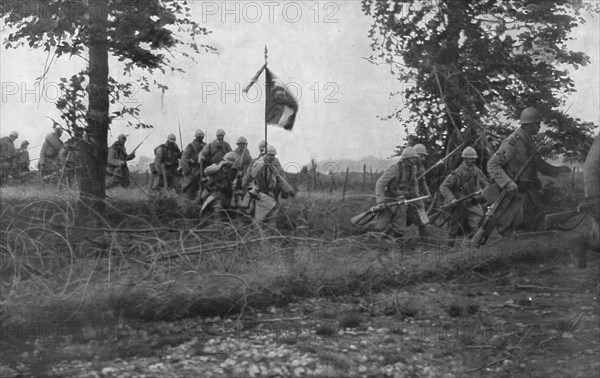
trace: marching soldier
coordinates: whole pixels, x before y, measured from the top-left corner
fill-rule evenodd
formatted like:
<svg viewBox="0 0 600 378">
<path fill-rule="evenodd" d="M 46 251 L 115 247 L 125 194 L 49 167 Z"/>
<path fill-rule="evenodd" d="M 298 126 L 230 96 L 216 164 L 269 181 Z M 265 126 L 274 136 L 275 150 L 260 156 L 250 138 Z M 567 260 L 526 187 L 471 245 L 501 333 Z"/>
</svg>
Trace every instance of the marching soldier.
<svg viewBox="0 0 600 378">
<path fill-rule="evenodd" d="M 127 139 L 127 135 L 120 134 L 117 139 L 109 149 L 107 159 L 107 171 L 105 185 L 106 189 L 116 186 L 128 187 L 130 183 L 130 173 L 126 162 L 135 158 L 135 153 L 128 154 L 125 147 L 125 143 Z"/>
<path fill-rule="evenodd" d="M 448 247 L 454 246 L 455 238 L 462 229 L 467 229 L 469 233 L 476 230 L 484 214 L 483 208 L 480 203 L 483 196 L 480 195 L 464 201 L 457 203 L 457 201 L 463 198 L 479 191 L 486 187 L 488 183 L 483 173 L 479 168 L 475 166 L 475 162 L 478 157 L 474 148 L 470 147 L 466 147 L 461 154 L 463 161 L 460 166 L 449 174 L 440 186 L 439 191 L 445 200 L 445 204 L 457 204 L 450 209 L 449 232 L 449 238 Z"/>
<path fill-rule="evenodd" d="M 416 164 L 416 174 L 418 179 L 419 195 L 422 196 L 428 196 L 429 198 L 424 201 L 419 201 L 408 208 L 408 215 L 407 226 L 414 223 L 418 226 L 419 235 L 422 240 L 428 240 L 430 233 L 428 226 L 429 220 L 425 207 L 424 202 L 428 202 L 431 198 L 431 194 L 426 181 L 425 176 L 426 169 L 424 164 L 428 154 L 426 147 L 422 144 L 415 144 L 414 148 L 418 156 L 418 160 Z"/>
<path fill-rule="evenodd" d="M 169 134 L 166 143 L 160 145 L 154 150 L 155 154 L 154 165 L 159 178 L 157 188 L 162 188 L 166 189 L 173 188 L 177 188 L 179 184 L 179 175 L 177 171 L 178 165 L 178 161 L 181 156 L 181 152 L 176 142 L 176 138 L 174 134 Z"/>
<path fill-rule="evenodd" d="M 252 162 L 252 158 L 247 148 L 247 142 L 246 138 L 242 136 L 243 137 L 239 137 L 236 143 L 237 147 L 234 151 L 238 157 L 238 158 L 234 166 L 234 168 L 238 170 L 238 174 L 239 173 L 243 174 Z"/>
<path fill-rule="evenodd" d="M 57 172 L 60 170 L 59 153 L 63 145 L 63 141 L 59 138 L 62 136 L 63 129 L 57 124 L 53 126 L 53 131 L 45 136 L 44 142 L 41 148 L 39 164 L 39 168 L 41 172 L 42 177 L 45 177 Z"/>
<path fill-rule="evenodd" d="M 226 153 L 232 152 L 232 148 L 228 142 L 224 141 L 225 131 L 219 128 L 216 133 L 216 139 L 204 147 L 201 152 L 199 158 L 203 167 L 207 167 L 212 164 L 219 163 L 223 158 Z"/>
<path fill-rule="evenodd" d="M 199 182 L 202 177 L 202 168 L 199 159 L 199 154 L 206 145 L 206 144 L 203 140 L 205 135 L 202 130 L 196 130 L 195 135 L 195 139 L 187 145 L 183 152 L 180 163 L 183 175 L 182 182 L 182 192 L 185 193 L 190 200 L 194 200 L 199 189 Z"/>
<path fill-rule="evenodd" d="M 233 190 L 233 181 L 237 172 L 232 168 L 238 156 L 233 152 L 228 152 L 219 163 L 214 163 L 206 168 L 204 171 L 206 183 L 204 185 L 208 190 L 204 191 L 203 205 L 200 214 L 201 214 L 207 209 L 212 209 L 215 214 L 222 220 L 226 218 L 224 211 L 229 207 L 232 198 Z"/>
<path fill-rule="evenodd" d="M 375 190 L 376 200 L 378 204 L 405 199 L 415 198 L 419 196 L 418 184 L 416 178 L 416 166 L 418 159 L 418 155 L 413 147 L 406 147 L 402 152 L 399 162 L 387 168 L 377 182 Z M 378 212 L 376 221 L 378 229 L 397 238 L 403 237 L 407 226 L 407 204 L 400 204 L 389 208 L 384 209 Z"/>
<path fill-rule="evenodd" d="M 22 141 L 19 149 L 17 149 L 15 155 L 13 159 L 13 170 L 15 177 L 22 177 L 24 173 L 30 172 L 30 158 L 29 154 L 28 149 L 29 142 L 26 140 Z"/>
<path fill-rule="evenodd" d="M 0 139 L 0 183 L 4 182 L 12 172 L 13 165 L 13 161 L 16 153 L 16 149 L 14 145 L 14 141 L 18 138 L 18 132 L 12 131 L 8 136 Z"/>
<path fill-rule="evenodd" d="M 587 265 L 586 260 L 586 253 L 588 249 L 598 252 L 600 249 L 600 133 L 595 138 L 590 150 L 586 158 L 583 169 L 584 187 L 584 191 L 586 199 L 590 204 L 591 208 L 590 214 L 592 219 L 592 229 L 586 234 L 582 238 L 583 243 L 579 248 L 577 255 L 577 266 L 584 269 Z"/>
<path fill-rule="evenodd" d="M 251 169 L 251 175 L 253 183 L 253 189 L 249 192 L 254 198 L 255 202 L 254 211 L 254 219 L 257 223 L 261 223 L 265 222 L 272 226 L 279 206 L 278 194 L 282 192 L 282 198 L 293 197 L 295 194 L 293 189 L 289 183 L 284 179 L 273 165 L 277 152 L 275 146 L 269 145 L 266 148 L 266 154 L 254 162 Z"/>
<path fill-rule="evenodd" d="M 535 156 L 525 169 L 518 182 L 514 182 L 513 178 L 525 163 L 537 150 L 532 137 L 539 133 L 541 120 L 539 111 L 533 107 L 527 107 L 521 113 L 519 123 L 522 125 L 507 138 L 503 140 L 499 148 L 487 163 L 487 169 L 492 179 L 500 189 L 506 188 L 509 194 L 498 209 L 495 225 L 501 236 L 508 236 L 524 223 L 525 218 L 530 219 L 527 223 L 531 226 L 535 224 L 535 203 L 533 199 L 541 184 L 537 176 L 538 172 L 546 176 L 556 177 L 562 172 L 571 172 L 567 166 L 555 167 L 547 163 L 538 156 Z M 489 203 L 493 203 L 495 198 L 485 198 Z M 487 189 L 483 195 L 487 195 Z"/>
</svg>

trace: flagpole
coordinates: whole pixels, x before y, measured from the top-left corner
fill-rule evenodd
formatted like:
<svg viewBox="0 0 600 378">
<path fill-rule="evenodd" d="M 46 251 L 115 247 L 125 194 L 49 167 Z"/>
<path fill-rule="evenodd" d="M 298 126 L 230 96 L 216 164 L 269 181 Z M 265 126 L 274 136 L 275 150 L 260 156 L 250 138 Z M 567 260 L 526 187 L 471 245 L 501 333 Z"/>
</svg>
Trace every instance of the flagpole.
<svg viewBox="0 0 600 378">
<path fill-rule="evenodd" d="M 266 151 L 266 146 L 268 145 L 267 132 L 267 104 L 268 106 L 267 99 L 268 101 L 267 96 L 269 96 L 269 81 L 267 67 L 268 50 L 266 44 L 264 50 L 265 66 L 264 64 L 265 70 L 265 102 L 265 153 Z"/>
</svg>

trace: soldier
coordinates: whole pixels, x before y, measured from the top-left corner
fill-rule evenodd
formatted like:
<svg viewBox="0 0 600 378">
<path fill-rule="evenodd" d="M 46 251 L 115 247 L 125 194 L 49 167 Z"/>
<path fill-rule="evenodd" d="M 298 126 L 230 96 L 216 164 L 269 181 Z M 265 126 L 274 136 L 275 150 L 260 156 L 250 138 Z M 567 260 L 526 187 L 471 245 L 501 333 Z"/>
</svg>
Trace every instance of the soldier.
<svg viewBox="0 0 600 378">
<path fill-rule="evenodd" d="M 405 199 L 415 198 L 419 196 L 418 184 L 416 178 L 416 166 L 418 159 L 418 155 L 413 147 L 406 147 L 402 152 L 400 160 L 397 164 L 392 165 L 386 169 L 381 177 L 377 181 L 375 190 L 376 200 L 378 204 Z M 384 209 L 378 212 L 376 221 L 378 229 L 397 238 L 402 238 L 405 232 L 407 223 L 407 207 L 404 203 L 388 208 Z"/>
<path fill-rule="evenodd" d="M 253 185 L 253 189 L 249 192 L 254 198 L 255 202 L 254 211 L 254 219 L 257 223 L 261 223 L 265 222 L 272 227 L 279 204 L 278 194 L 281 193 L 283 198 L 293 197 L 295 195 L 292 187 L 279 173 L 273 165 L 273 162 L 277 153 L 275 146 L 269 145 L 266 148 L 266 154 L 260 158 L 252 165 L 251 174 Z"/>
<path fill-rule="evenodd" d="M 13 166 L 13 161 L 15 157 L 16 151 L 14 144 L 14 142 L 18 137 L 18 132 L 12 131 L 8 136 L 0 139 L 0 183 L 4 182 L 7 178 L 11 175 Z"/>
<path fill-rule="evenodd" d="M 592 220 L 592 229 L 581 238 L 582 242 L 577 252 L 577 266 L 584 269 L 587 265 L 586 260 L 586 254 L 587 250 L 600 251 L 600 133 L 595 138 L 586 158 L 583 169 L 584 187 L 585 197 L 591 208 L 590 213 Z"/>
<path fill-rule="evenodd" d="M 202 198 L 203 204 L 200 215 L 207 209 L 212 209 L 215 214 L 222 220 L 226 218 L 224 210 L 229 207 L 233 192 L 233 188 L 232 184 L 236 174 L 233 166 L 238 156 L 233 152 L 228 152 L 219 163 L 214 163 L 204 170 L 205 178 L 205 186 L 207 190 L 203 192 L 204 198 Z"/>
<path fill-rule="evenodd" d="M 244 173 L 253 160 L 247 148 L 247 142 L 246 138 L 242 136 L 243 137 L 239 137 L 236 143 L 237 147 L 234 151 L 238 157 L 238 158 L 234 166 L 238 171 L 238 173 Z"/>
<path fill-rule="evenodd" d="M 41 149 L 40 156 L 39 167 L 42 177 L 45 177 L 57 173 L 60 169 L 60 164 L 58 155 L 63 143 L 60 138 L 63 131 L 61 127 L 57 124 L 53 126 L 53 132 L 47 134 Z"/>
<path fill-rule="evenodd" d="M 219 163 L 223 158 L 225 154 L 232 151 L 232 149 L 228 142 L 224 141 L 225 131 L 219 128 L 216 133 L 216 139 L 204 147 L 201 152 L 199 158 L 203 167 L 207 167 L 212 164 Z"/>
<path fill-rule="evenodd" d="M 407 226 L 413 223 L 417 225 L 420 236 L 422 240 L 428 240 L 430 233 L 428 226 L 429 222 L 424 202 L 426 203 L 431 200 L 431 194 L 426 181 L 425 176 L 426 169 L 424 163 L 428 155 L 426 148 L 423 144 L 415 144 L 414 148 L 418 156 L 418 160 L 416 164 L 416 172 L 418 180 L 417 179 L 419 190 L 419 196 L 429 196 L 429 198 L 423 201 L 417 201 L 414 205 L 409 207 L 408 210 Z"/>
<path fill-rule="evenodd" d="M 492 179 L 500 189 L 506 188 L 509 194 L 498 209 L 495 225 L 501 236 L 508 236 L 524 223 L 525 216 L 529 219 L 528 226 L 535 226 L 535 206 L 532 197 L 536 195 L 535 191 L 542 185 L 537 177 L 538 172 L 546 176 L 556 177 L 562 172 L 570 172 L 569 167 L 554 167 L 536 155 L 524 170 L 518 182 L 514 182 L 513 178 L 524 164 L 537 150 L 532 137 L 538 133 L 540 129 L 541 118 L 538 109 L 531 107 L 527 107 L 521 113 L 519 123 L 522 125 L 507 138 L 503 140 L 499 148 L 487 163 L 487 169 Z M 494 202 L 495 198 L 485 198 L 490 203 Z"/>
<path fill-rule="evenodd" d="M 199 154 L 206 145 L 206 144 L 203 140 L 205 135 L 202 130 L 197 130 L 195 133 L 195 139 L 187 145 L 183 152 L 180 162 L 183 176 L 182 183 L 182 192 L 186 194 L 189 199 L 193 201 L 199 188 L 199 182 L 202 177 L 202 168 L 199 161 Z"/>
<path fill-rule="evenodd" d="M 470 147 L 466 147 L 461 154 L 463 161 L 460 166 L 449 174 L 440 186 L 439 191 L 445 200 L 445 204 L 454 204 L 458 200 L 478 191 L 482 189 L 489 184 L 483 173 L 479 168 L 475 166 L 475 162 L 478 157 L 474 148 Z M 454 247 L 455 237 L 459 234 L 461 230 L 465 229 L 470 233 L 476 230 L 484 214 L 483 208 L 480 203 L 483 197 L 480 195 L 464 201 L 452 207 L 450 211 L 449 232 L 449 238 L 448 247 Z"/>
<path fill-rule="evenodd" d="M 259 150 L 259 156 L 252 161 L 246 170 L 244 174 L 241 182 L 241 186 L 238 191 L 238 195 L 244 195 L 242 202 L 244 205 L 241 207 L 248 208 L 250 205 L 251 198 L 247 191 L 251 189 L 252 177 L 252 168 L 255 163 L 265 156 L 267 146 L 265 141 L 261 141 L 258 146 Z M 285 175 L 283 169 L 279 160 L 276 156 L 273 156 L 270 164 L 277 172 L 281 176 Z M 253 212 L 253 209 L 247 209 L 248 212 Z"/>
<path fill-rule="evenodd" d="M 26 173 L 30 172 L 30 158 L 29 154 L 28 149 L 29 142 L 26 140 L 22 141 L 19 149 L 17 149 L 15 155 L 13 159 L 13 172 L 16 177 L 22 177 Z"/>
<path fill-rule="evenodd" d="M 177 171 L 178 165 L 178 160 L 181 156 L 181 152 L 176 142 L 176 138 L 174 134 L 169 134 L 166 143 L 158 146 L 155 150 L 155 154 L 154 165 L 159 178 L 157 188 L 162 188 L 166 189 L 173 188 L 177 188 L 179 184 L 179 175 Z"/>
<path fill-rule="evenodd" d="M 130 174 L 127 162 L 135 158 L 135 153 L 128 154 L 125 147 L 125 143 L 127 139 L 127 135 L 120 134 L 117 139 L 109 149 L 107 157 L 107 167 L 105 179 L 105 186 L 107 189 L 115 186 L 129 187 L 130 183 Z"/>
</svg>

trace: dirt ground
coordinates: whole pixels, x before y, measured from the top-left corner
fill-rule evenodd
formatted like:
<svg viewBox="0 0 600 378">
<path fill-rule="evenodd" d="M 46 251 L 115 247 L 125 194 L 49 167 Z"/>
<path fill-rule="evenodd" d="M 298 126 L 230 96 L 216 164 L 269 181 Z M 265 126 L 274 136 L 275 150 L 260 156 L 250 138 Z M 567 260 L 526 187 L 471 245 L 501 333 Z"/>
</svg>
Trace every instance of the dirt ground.
<svg viewBox="0 0 600 378">
<path fill-rule="evenodd" d="M 2 324 L 2 337 L 26 340 L 25 346 L 15 357 L 0 364 L 0 376 L 115 376 L 130 377 L 290 376 L 445 377 L 600 377 L 600 341 L 599 254 L 588 253 L 588 268 L 580 269 L 574 266 L 569 252 L 565 251 L 516 263 L 470 270 L 466 273 L 443 280 L 438 277 L 395 290 L 368 295 L 352 295 L 298 300 L 282 308 L 269 307 L 261 312 L 247 309 L 244 313 L 226 318 L 198 318 L 169 322 L 138 322 L 123 320 L 117 324 L 75 324 L 59 329 L 46 328 L 42 325 Z"/>
</svg>

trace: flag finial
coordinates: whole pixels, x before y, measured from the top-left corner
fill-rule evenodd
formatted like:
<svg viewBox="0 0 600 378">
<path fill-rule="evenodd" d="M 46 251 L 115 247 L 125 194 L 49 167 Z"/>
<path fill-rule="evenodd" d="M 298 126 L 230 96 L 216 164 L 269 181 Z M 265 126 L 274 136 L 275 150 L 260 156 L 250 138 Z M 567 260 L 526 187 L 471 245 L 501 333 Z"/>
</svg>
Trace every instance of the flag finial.
<svg viewBox="0 0 600 378">
<path fill-rule="evenodd" d="M 268 50 L 266 45 L 265 46 L 264 51 L 265 65 L 267 62 L 268 54 Z"/>
</svg>

